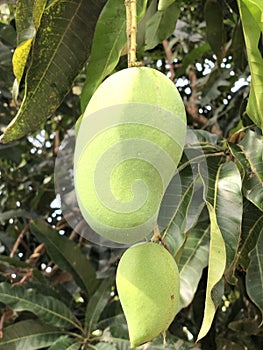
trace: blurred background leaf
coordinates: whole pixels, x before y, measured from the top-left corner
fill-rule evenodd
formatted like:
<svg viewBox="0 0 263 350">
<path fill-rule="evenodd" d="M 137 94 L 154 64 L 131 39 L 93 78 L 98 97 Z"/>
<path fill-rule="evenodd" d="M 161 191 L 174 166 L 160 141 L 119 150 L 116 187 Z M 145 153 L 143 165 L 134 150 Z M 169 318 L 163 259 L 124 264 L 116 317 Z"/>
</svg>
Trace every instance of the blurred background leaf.
<svg viewBox="0 0 263 350">
<path fill-rule="evenodd" d="M 67 307 L 67 306 L 60 301 L 52 297 L 48 297 L 43 294 L 37 293 L 35 290 L 17 286 L 12 286 L 7 283 L 2 283 L 0 286 L 0 301 L 4 304 L 8 305 L 11 309 L 19 311 L 29 311 L 33 313 L 45 322 L 54 326 L 64 328 L 75 327 L 79 327 L 77 321 L 71 311 Z"/>
<path fill-rule="evenodd" d="M 34 320 L 29 319 L 27 320 L 21 321 L 7 327 L 5 331 L 4 338 L 0 339 L 0 343 L 1 349 L 6 350 L 26 349 L 31 350 L 40 349 L 48 346 L 52 344 L 60 337 L 63 332 L 54 328 L 53 326 L 49 326 L 39 322 L 40 321 Z"/>
<path fill-rule="evenodd" d="M 65 237 L 61 236 L 53 229 L 42 221 L 38 220 L 31 223 L 31 230 L 33 234 L 37 237 L 39 241 L 44 242 L 51 257 L 54 262 L 63 269 L 70 273 L 76 281 L 77 284 L 90 295 L 96 290 L 97 285 L 96 274 L 95 270 L 92 265 L 79 248 L 74 242 Z"/>
<path fill-rule="evenodd" d="M 248 295 L 261 311 L 262 319 L 263 321 L 263 287 L 262 289 L 263 283 L 263 229 L 261 229 L 258 238 L 255 248 L 249 253 L 251 258 L 250 263 L 248 267 L 246 278 L 246 284 Z"/>
</svg>

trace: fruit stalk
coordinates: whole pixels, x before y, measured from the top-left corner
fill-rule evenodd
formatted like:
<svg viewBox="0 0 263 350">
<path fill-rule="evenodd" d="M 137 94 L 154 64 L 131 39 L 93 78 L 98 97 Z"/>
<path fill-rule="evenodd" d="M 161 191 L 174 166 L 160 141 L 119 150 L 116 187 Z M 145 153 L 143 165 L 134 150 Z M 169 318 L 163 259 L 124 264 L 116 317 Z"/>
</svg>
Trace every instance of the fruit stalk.
<svg viewBox="0 0 263 350">
<path fill-rule="evenodd" d="M 136 0 L 125 0 L 126 12 L 126 32 L 127 36 L 128 54 L 128 68 L 132 67 L 137 66 L 136 51 L 137 42 L 136 44 L 137 21 L 137 15 L 136 4 Z"/>
</svg>

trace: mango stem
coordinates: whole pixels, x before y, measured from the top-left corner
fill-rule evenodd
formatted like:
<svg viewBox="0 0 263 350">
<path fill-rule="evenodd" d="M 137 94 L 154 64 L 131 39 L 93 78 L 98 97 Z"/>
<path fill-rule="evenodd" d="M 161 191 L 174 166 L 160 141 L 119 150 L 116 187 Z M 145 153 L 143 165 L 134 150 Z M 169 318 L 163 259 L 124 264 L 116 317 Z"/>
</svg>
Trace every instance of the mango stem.
<svg viewBox="0 0 263 350">
<path fill-rule="evenodd" d="M 128 53 L 128 68 L 132 67 L 137 66 L 136 52 L 137 44 L 136 40 L 137 26 L 137 17 L 136 0 L 125 0 L 126 12 L 126 33 L 127 37 Z"/>
<path fill-rule="evenodd" d="M 159 228 L 157 222 L 154 227 L 154 233 L 151 239 L 151 242 L 155 243 L 160 242 L 161 242 L 161 243 L 164 247 L 166 249 L 171 253 L 170 249 L 169 248 L 165 242 L 161 234 L 160 233 Z"/>
</svg>

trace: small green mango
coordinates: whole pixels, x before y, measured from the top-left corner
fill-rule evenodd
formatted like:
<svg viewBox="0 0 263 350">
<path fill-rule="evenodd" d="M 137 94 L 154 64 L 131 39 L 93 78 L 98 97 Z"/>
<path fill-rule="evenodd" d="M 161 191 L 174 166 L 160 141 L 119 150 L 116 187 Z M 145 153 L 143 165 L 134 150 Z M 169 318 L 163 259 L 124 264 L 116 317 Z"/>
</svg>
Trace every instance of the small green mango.
<svg viewBox="0 0 263 350">
<path fill-rule="evenodd" d="M 173 320 L 178 310 L 180 290 L 179 291 L 180 281 L 178 269 L 174 259 L 170 253 L 162 246 L 158 244 L 150 242 L 145 242 L 134 245 L 127 249 L 121 258 L 117 269 L 116 280 L 117 289 L 122 307 L 127 321 L 131 346 L 133 348 L 138 346 L 153 339 L 166 330 Z"/>
</svg>

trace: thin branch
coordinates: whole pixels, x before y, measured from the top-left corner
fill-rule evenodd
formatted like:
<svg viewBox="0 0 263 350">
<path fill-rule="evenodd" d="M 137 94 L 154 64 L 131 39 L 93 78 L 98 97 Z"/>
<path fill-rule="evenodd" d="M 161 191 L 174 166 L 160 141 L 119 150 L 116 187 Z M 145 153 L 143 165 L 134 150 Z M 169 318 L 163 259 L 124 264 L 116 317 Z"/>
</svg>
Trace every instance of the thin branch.
<svg viewBox="0 0 263 350">
<path fill-rule="evenodd" d="M 45 253 L 46 249 L 46 248 L 44 243 L 41 243 L 41 244 L 37 246 L 34 250 L 34 251 L 27 260 L 26 262 L 29 264 L 34 264 L 35 266 L 41 256 Z"/>
<path fill-rule="evenodd" d="M 4 310 L 0 319 L 0 339 L 4 338 L 3 337 L 3 330 L 5 321 L 7 321 L 7 322 L 13 317 L 14 313 L 13 311 L 6 307 Z"/>
<path fill-rule="evenodd" d="M 5 312 L 4 312 L 1 317 L 0 322 L 0 339 L 4 338 L 3 337 L 3 331 L 5 316 Z"/>
<path fill-rule="evenodd" d="M 125 0 L 126 12 L 126 29 L 128 48 L 128 67 L 132 67 L 137 66 L 136 51 L 137 45 L 136 41 L 137 25 L 137 15 L 136 4 L 136 0 Z"/>
<path fill-rule="evenodd" d="M 154 227 L 154 233 L 151 239 L 151 242 L 156 243 L 159 241 L 161 242 L 161 243 L 164 247 L 166 249 L 171 253 L 171 252 L 168 246 L 165 242 L 161 234 L 160 233 L 159 228 L 157 222 Z"/>
<path fill-rule="evenodd" d="M 169 66 L 169 70 L 171 74 L 170 79 L 173 81 L 175 77 L 175 72 L 173 64 L 172 56 L 172 52 L 169 47 L 169 43 L 168 40 L 164 40 L 162 43 L 166 56 Z"/>
<path fill-rule="evenodd" d="M 14 286 L 19 286 L 23 285 L 26 281 L 32 278 L 33 274 L 33 269 L 31 269 L 33 268 L 29 269 L 21 279 L 20 281 L 19 279 L 19 281 L 12 284 Z"/>
<path fill-rule="evenodd" d="M 12 251 L 11 251 L 9 256 L 12 258 L 13 258 L 18 248 L 22 241 L 25 234 L 28 230 L 30 225 L 29 224 L 28 222 L 25 227 L 23 229 L 18 236 L 18 237 L 12 249 Z"/>
<path fill-rule="evenodd" d="M 208 126 L 209 124 L 209 119 L 199 113 L 199 102 L 197 90 L 197 79 L 196 74 L 192 68 L 189 72 L 189 78 L 192 91 L 192 93 L 189 99 L 189 102 L 186 102 L 185 105 L 186 110 L 189 116 L 193 121 L 194 124 L 200 128 L 204 128 Z M 211 132 L 220 136 L 222 136 L 222 131 L 217 123 L 215 123 L 211 128 Z"/>
<path fill-rule="evenodd" d="M 58 129 L 55 133 L 54 139 L 53 154 L 54 158 L 56 158 L 58 151 L 59 153 L 60 141 L 60 137 Z"/>
</svg>

